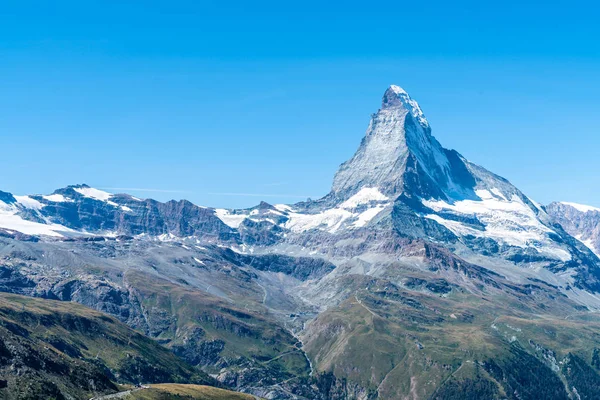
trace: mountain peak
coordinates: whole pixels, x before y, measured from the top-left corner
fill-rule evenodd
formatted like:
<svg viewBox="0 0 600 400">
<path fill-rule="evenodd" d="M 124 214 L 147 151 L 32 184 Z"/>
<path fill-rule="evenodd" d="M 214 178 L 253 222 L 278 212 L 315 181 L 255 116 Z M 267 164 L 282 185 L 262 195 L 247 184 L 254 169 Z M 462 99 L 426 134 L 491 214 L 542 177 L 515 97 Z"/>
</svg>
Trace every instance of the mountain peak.
<svg viewBox="0 0 600 400">
<path fill-rule="evenodd" d="M 417 101 L 413 99 L 404 89 L 396 85 L 390 85 L 383 95 L 382 104 L 382 109 L 392 109 L 403 108 L 410 112 L 415 119 L 425 128 L 429 128 L 429 124 L 424 114 Z"/>
<path fill-rule="evenodd" d="M 473 181 L 458 183 L 464 180 L 465 169 L 458 157 L 448 153 L 431 134 L 431 130 L 422 110 L 416 101 L 403 89 L 396 85 L 390 85 L 384 93 L 381 108 L 372 117 L 364 139 L 354 156 L 340 167 L 334 178 L 332 189 L 338 199 L 345 199 L 364 187 L 378 187 L 385 195 L 398 195 L 409 190 L 420 197 L 431 198 L 456 198 L 472 197 Z"/>
</svg>

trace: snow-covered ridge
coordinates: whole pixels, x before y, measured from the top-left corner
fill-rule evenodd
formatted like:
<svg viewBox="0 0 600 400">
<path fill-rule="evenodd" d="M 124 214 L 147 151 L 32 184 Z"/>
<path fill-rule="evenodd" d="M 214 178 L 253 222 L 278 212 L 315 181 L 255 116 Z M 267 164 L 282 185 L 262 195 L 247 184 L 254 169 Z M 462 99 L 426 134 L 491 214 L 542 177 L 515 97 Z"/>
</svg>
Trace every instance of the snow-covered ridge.
<svg viewBox="0 0 600 400">
<path fill-rule="evenodd" d="M 113 195 L 110 193 L 93 188 L 89 187 L 77 187 L 72 189 L 75 189 L 73 190 L 81 194 L 86 197 L 102 201 L 108 201 Z"/>
<path fill-rule="evenodd" d="M 234 229 L 238 229 L 245 219 L 256 221 L 268 221 L 276 226 L 278 218 L 284 218 L 281 226 L 294 232 L 302 232 L 314 229 L 321 229 L 333 233 L 338 230 L 347 222 L 350 229 L 364 226 L 389 205 L 390 199 L 374 187 L 364 187 L 354 195 L 336 207 L 327 209 L 317 213 L 297 212 L 290 205 L 277 204 L 272 209 L 268 209 L 261 212 L 257 209 L 251 210 L 237 210 L 215 209 L 215 215 L 224 223 Z"/>
<path fill-rule="evenodd" d="M 302 232 L 314 229 L 319 229 L 334 233 L 340 229 L 345 222 L 354 221 L 347 227 L 351 229 L 364 226 L 385 209 L 389 202 L 389 198 L 381 193 L 377 188 L 369 187 L 365 187 L 337 207 L 328 209 L 316 214 L 298 213 L 289 213 L 289 219 L 285 224 L 285 228 L 289 229 L 294 232 Z"/>
<path fill-rule="evenodd" d="M 274 209 L 265 209 L 261 210 L 257 209 L 247 210 L 239 210 L 215 209 L 215 214 L 220 220 L 231 228 L 238 229 L 244 220 L 248 219 L 257 222 L 267 221 L 275 225 L 280 217 L 285 217 L 287 210 L 291 210 L 291 207 L 282 205 L 274 206 Z"/>
<path fill-rule="evenodd" d="M 73 190 L 85 197 L 100 201 L 106 202 L 108 204 L 114 207 L 118 207 L 127 212 L 132 212 L 131 208 L 126 206 L 122 206 L 110 200 L 114 195 L 110 193 L 97 189 L 89 187 L 74 187 Z"/>
<path fill-rule="evenodd" d="M 472 186 L 464 185 L 462 180 L 465 175 L 460 168 L 461 161 L 455 156 L 450 160 L 450 155 L 431 134 L 431 129 L 419 105 L 400 87 L 393 85 L 384 92 L 381 109 L 372 116 L 364 138 L 354 156 L 341 165 L 334 178 L 332 189 L 340 198 L 353 194 L 364 187 L 376 187 L 384 194 L 394 196 L 405 190 L 404 179 L 409 175 L 421 175 L 423 179 L 410 180 L 414 185 L 415 190 L 421 192 L 427 191 L 450 198 L 473 198 Z M 415 118 L 405 118 L 411 115 Z"/>
<path fill-rule="evenodd" d="M 16 202 L 26 208 L 37 210 L 40 210 L 44 205 L 38 201 L 28 196 L 14 196 L 14 198 L 18 201 Z"/>
<path fill-rule="evenodd" d="M 553 241 L 548 234 L 556 233 L 540 221 L 535 211 L 518 196 L 513 194 L 509 199 L 499 190 L 494 188 L 490 190 L 477 190 L 476 193 L 482 200 L 468 200 L 458 201 L 452 204 L 437 200 L 422 200 L 423 205 L 437 212 L 448 212 L 459 215 L 474 216 L 484 225 L 485 229 L 481 230 L 461 222 L 444 218 L 440 215 L 430 214 L 424 216 L 441 224 L 458 236 L 471 236 L 489 238 L 499 243 L 524 248 L 534 248 L 540 253 L 566 261 L 570 259 L 569 253 Z"/>
<path fill-rule="evenodd" d="M 0 227 L 7 230 L 14 231 L 29 235 L 41 235 L 55 237 L 60 237 L 64 236 L 59 232 L 73 232 L 72 230 L 61 225 L 50 223 L 41 223 L 33 221 L 28 221 L 17 214 L 24 209 L 39 210 L 44 206 L 39 202 L 28 196 L 14 196 L 17 202 L 13 204 L 8 204 L 0 201 Z"/>
<path fill-rule="evenodd" d="M 43 208 L 56 203 L 73 203 L 75 200 L 59 193 L 55 193 L 50 195 L 34 196 L 14 196 L 15 202 L 7 203 L 0 201 L 0 228 L 25 234 L 38 236 L 63 237 L 65 233 L 70 233 L 89 234 L 83 231 L 79 232 L 59 224 L 54 223 L 43 215 Z M 132 212 L 132 209 L 124 205 L 120 205 L 110 200 L 114 195 L 103 191 L 85 186 L 71 188 L 84 197 L 104 202 L 112 206 L 127 212 Z M 31 215 L 32 212 L 37 218 L 30 218 L 26 215 Z M 101 235 L 106 235 L 106 232 L 102 232 Z"/>
<path fill-rule="evenodd" d="M 579 211 L 584 213 L 591 212 L 600 212 L 600 208 L 581 204 L 570 202 L 560 202 L 560 204 L 566 205 L 574 208 Z"/>
</svg>

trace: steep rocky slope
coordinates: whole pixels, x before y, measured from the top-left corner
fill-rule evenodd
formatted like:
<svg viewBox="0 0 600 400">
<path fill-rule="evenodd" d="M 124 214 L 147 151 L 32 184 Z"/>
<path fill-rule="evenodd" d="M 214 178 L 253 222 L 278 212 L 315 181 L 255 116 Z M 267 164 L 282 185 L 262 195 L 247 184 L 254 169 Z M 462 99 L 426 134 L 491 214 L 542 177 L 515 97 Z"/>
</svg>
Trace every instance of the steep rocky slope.
<svg viewBox="0 0 600 400">
<path fill-rule="evenodd" d="M 597 254 L 600 254 L 600 209 L 590 206 L 566 202 L 553 202 L 546 207 L 548 214 L 570 234 L 579 240 Z"/>
</svg>

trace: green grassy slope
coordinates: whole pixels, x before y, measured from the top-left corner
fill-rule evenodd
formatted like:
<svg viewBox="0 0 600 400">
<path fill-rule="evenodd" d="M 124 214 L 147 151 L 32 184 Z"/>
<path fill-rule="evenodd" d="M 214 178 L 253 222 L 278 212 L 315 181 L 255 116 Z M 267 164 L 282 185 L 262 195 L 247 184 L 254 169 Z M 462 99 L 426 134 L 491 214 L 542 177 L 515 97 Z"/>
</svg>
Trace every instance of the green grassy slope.
<svg viewBox="0 0 600 400">
<path fill-rule="evenodd" d="M 88 398 L 95 394 L 110 393 L 118 390 L 113 382 L 180 382 L 205 384 L 214 382 L 209 376 L 190 366 L 154 341 L 140 334 L 113 318 L 75 303 L 38 299 L 10 294 L 0 293 L 0 397 L 9 399 L 42 398 Z"/>
<path fill-rule="evenodd" d="M 230 360 L 229 366 L 241 369 L 251 368 L 253 372 L 247 371 L 246 379 L 262 384 L 271 384 L 298 376 L 308 376 L 309 367 L 305 357 L 299 350 L 300 343 L 287 331 L 259 313 L 246 310 L 216 297 L 196 290 L 190 290 L 162 279 L 131 271 L 127 276 L 130 285 L 136 287 L 144 309 L 149 310 L 146 318 L 151 326 L 161 326 L 160 333 L 155 338 L 191 364 L 204 367 L 212 362 L 218 364 L 204 369 L 212 373 L 218 373 L 221 367 L 218 363 L 224 358 Z"/>
<path fill-rule="evenodd" d="M 371 287 L 367 290 L 357 290 L 356 295 L 318 316 L 309 326 L 304 339 L 305 346 L 319 374 L 330 373 L 354 383 L 372 398 L 391 399 L 503 399 L 564 399 L 575 396 L 575 389 L 583 399 L 582 393 L 592 393 L 600 383 L 600 368 L 592 366 L 594 350 L 600 348 L 600 317 L 590 312 L 559 316 L 529 309 L 525 312 L 514 306 L 512 297 L 491 295 L 483 297 L 457 292 L 444 297 L 426 292 L 403 290 L 387 282 L 379 288 Z"/>
</svg>

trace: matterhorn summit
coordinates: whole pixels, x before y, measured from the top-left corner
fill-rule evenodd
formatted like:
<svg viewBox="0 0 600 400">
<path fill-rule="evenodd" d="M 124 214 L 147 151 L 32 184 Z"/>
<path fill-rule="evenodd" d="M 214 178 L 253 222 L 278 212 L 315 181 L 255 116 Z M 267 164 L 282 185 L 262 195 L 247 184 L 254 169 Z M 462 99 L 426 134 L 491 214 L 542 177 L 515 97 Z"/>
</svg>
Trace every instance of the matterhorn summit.
<svg viewBox="0 0 600 400">
<path fill-rule="evenodd" d="M 331 192 L 337 197 L 344 199 L 354 194 L 363 187 L 375 187 L 387 195 L 396 196 L 409 190 L 422 197 L 432 197 L 442 199 L 453 199 L 476 198 L 473 189 L 474 183 L 467 174 L 463 160 L 454 152 L 444 149 L 431 134 L 431 128 L 420 106 L 405 90 L 398 86 L 392 85 L 384 92 L 381 108 L 372 116 L 365 136 L 359 148 L 353 157 L 342 165 L 335 176 Z"/>
</svg>

